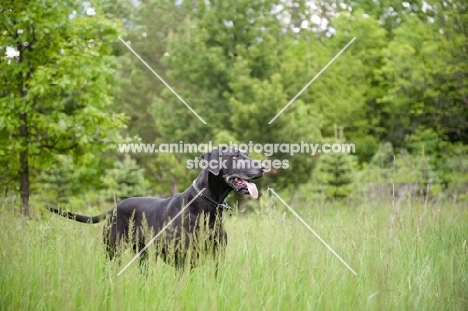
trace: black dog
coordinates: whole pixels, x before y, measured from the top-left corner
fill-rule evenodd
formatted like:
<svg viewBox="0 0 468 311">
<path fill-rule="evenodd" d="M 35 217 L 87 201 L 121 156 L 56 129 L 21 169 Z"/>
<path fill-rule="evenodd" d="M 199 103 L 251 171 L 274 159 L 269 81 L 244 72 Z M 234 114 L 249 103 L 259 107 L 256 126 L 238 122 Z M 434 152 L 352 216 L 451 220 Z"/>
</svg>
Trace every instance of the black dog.
<svg viewBox="0 0 468 311">
<path fill-rule="evenodd" d="M 243 194 L 250 194 L 255 198 L 259 197 L 256 185 L 250 181 L 263 176 L 263 169 L 260 162 L 248 158 L 247 153 L 234 148 L 222 147 L 202 155 L 200 159 L 210 165 L 203 169 L 190 187 L 180 194 L 166 199 L 142 197 L 134 197 L 123 200 L 114 208 L 109 211 L 98 216 L 90 217 L 51 208 L 52 212 L 79 222 L 94 224 L 108 218 L 108 225 L 104 229 L 104 242 L 110 259 L 114 258 L 119 246 L 124 242 L 130 242 L 135 251 L 140 251 L 148 241 L 148 233 L 157 234 L 172 220 L 173 221 L 155 243 L 157 247 L 156 254 L 163 258 L 166 262 L 179 267 L 187 263 L 191 265 L 196 264 L 193 260 L 198 258 L 201 252 L 201 248 L 189 247 L 201 242 L 205 246 L 205 250 L 215 255 L 219 250 L 223 250 L 227 242 L 227 235 L 223 227 L 222 218 L 223 211 L 226 207 L 225 198 L 233 190 Z M 185 210 L 180 217 L 174 218 L 192 199 L 193 201 Z M 147 255 L 146 250 L 140 255 L 140 265 Z M 190 250 L 190 256 L 189 263 L 187 255 Z"/>
</svg>

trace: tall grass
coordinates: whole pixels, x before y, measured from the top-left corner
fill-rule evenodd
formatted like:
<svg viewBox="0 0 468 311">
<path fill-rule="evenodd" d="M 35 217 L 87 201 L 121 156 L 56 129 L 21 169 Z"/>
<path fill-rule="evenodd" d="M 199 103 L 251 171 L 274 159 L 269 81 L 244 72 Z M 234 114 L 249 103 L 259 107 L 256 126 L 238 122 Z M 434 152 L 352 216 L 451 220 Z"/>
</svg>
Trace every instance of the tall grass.
<svg viewBox="0 0 468 311">
<path fill-rule="evenodd" d="M 262 203 L 257 213 L 245 216 L 235 215 L 226 219 L 229 242 L 225 260 L 221 263 L 218 277 L 214 278 L 214 265 L 212 261 L 192 271 L 179 272 L 152 257 L 147 276 L 141 275 L 135 263 L 117 278 L 117 273 L 132 256 L 130 252 L 125 253 L 120 264 L 107 262 L 102 245 L 102 225 L 85 225 L 52 215 L 40 220 L 26 220 L 14 211 L 15 207 L 11 205 L 3 206 L 0 212 L 0 310 L 284 310 L 468 310 L 468 216 L 466 207 L 440 204 L 436 206 L 402 202 L 395 214 L 391 252 L 388 256 L 390 227 L 391 203 L 382 201 L 353 206 L 294 206 L 298 212 L 359 274 L 354 277 L 292 214 L 282 211 L 280 202 L 274 211 Z"/>
</svg>

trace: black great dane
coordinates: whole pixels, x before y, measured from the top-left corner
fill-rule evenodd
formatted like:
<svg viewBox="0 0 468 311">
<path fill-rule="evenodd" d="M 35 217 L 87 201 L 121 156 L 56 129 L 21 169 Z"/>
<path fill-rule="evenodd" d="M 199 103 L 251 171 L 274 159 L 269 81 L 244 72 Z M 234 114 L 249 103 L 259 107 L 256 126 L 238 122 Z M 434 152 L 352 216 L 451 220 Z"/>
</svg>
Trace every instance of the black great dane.
<svg viewBox="0 0 468 311">
<path fill-rule="evenodd" d="M 221 147 L 204 154 L 200 158 L 203 162 L 208 164 L 188 188 L 183 192 L 167 199 L 144 197 L 136 197 L 128 198 L 120 202 L 112 209 L 100 215 L 92 217 L 80 215 L 51 208 L 50 211 L 62 216 L 82 223 L 95 224 L 107 219 L 107 224 L 104 229 L 104 241 L 110 260 L 118 254 L 119 246 L 130 244 L 136 252 L 140 251 L 150 239 L 172 221 L 163 234 L 155 240 L 156 254 L 168 263 L 180 267 L 188 265 L 192 267 L 197 264 L 197 260 L 203 251 L 216 255 L 218 251 L 223 251 L 227 242 L 227 235 L 224 229 L 222 219 L 223 212 L 227 205 L 224 200 L 233 189 L 242 194 L 250 194 L 253 198 L 258 198 L 258 189 L 252 181 L 263 176 L 263 169 L 260 162 L 250 159 L 246 152 L 232 147 Z M 140 257 L 140 265 L 144 263 L 147 255 L 145 250 Z M 180 217 L 175 216 L 190 202 Z"/>
</svg>

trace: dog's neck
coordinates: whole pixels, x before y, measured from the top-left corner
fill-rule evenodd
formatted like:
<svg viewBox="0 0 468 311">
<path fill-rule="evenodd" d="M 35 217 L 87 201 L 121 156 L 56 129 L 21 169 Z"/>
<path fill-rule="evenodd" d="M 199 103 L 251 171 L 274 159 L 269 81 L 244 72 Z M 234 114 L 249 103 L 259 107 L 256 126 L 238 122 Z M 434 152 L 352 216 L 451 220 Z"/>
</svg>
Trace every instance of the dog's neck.
<svg viewBox="0 0 468 311">
<path fill-rule="evenodd" d="M 223 203 L 227 196 L 233 189 L 227 185 L 222 176 L 217 176 L 209 172 L 208 170 L 204 169 L 200 173 L 195 181 L 196 185 L 199 190 L 206 189 L 202 192 L 203 196 L 204 196 L 210 199 L 219 204 Z"/>
</svg>

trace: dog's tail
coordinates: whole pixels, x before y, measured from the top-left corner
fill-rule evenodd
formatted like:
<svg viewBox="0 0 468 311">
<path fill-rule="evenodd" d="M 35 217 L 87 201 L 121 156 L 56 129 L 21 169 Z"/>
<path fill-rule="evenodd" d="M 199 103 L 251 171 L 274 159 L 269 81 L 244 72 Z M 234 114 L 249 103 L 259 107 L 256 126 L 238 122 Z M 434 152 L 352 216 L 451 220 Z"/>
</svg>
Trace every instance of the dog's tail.
<svg viewBox="0 0 468 311">
<path fill-rule="evenodd" d="M 109 214 L 109 212 L 106 212 L 100 215 L 91 217 L 77 214 L 71 212 L 67 212 L 53 208 L 49 208 L 49 212 L 50 211 L 63 217 L 77 221 L 83 223 L 91 224 L 95 224 L 100 222 L 106 219 L 106 218 Z"/>
</svg>

